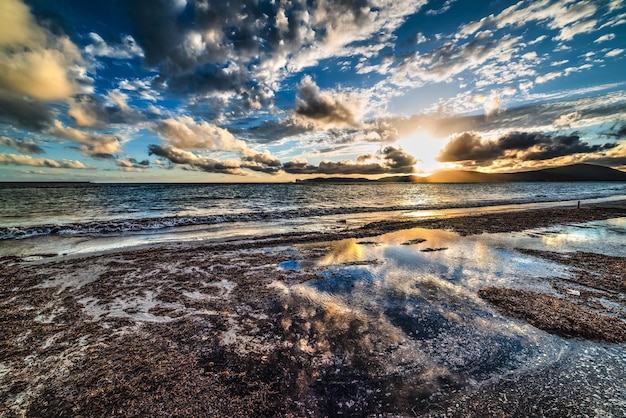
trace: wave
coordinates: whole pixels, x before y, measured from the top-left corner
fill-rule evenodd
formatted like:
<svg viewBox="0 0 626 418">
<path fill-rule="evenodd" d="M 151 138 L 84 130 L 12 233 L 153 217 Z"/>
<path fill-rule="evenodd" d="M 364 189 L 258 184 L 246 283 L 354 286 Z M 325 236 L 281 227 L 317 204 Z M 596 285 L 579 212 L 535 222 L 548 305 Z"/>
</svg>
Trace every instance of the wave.
<svg viewBox="0 0 626 418">
<path fill-rule="evenodd" d="M 311 208 L 295 209 L 271 212 L 264 211 L 256 212 L 209 215 L 192 215 L 153 217 L 133 219 L 119 219 L 73 223 L 29 226 L 0 227 L 0 240 L 21 239 L 47 235 L 66 236 L 109 234 L 129 232 L 146 232 L 170 228 L 239 222 L 272 221 L 334 215 L 347 215 L 361 213 L 428 210 L 434 210 L 481 207 L 512 204 L 537 203 L 555 201 L 553 197 L 542 195 L 531 198 L 497 199 L 488 201 L 470 202 L 463 204 L 455 203 L 431 205 L 425 204 L 382 207 L 348 207 L 326 208 Z M 588 195 L 582 198 L 587 199 L 604 197 L 604 195 L 592 196 Z M 576 200 L 582 197 L 569 197 L 560 200 Z"/>
</svg>

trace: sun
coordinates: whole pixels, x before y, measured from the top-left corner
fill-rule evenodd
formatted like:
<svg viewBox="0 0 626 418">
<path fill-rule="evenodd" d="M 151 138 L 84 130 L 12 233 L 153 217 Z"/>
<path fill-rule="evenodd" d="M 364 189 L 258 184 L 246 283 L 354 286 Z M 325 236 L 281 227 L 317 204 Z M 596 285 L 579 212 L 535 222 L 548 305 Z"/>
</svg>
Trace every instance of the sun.
<svg viewBox="0 0 626 418">
<path fill-rule="evenodd" d="M 436 159 L 445 143 L 442 139 L 435 138 L 428 134 L 423 132 L 420 132 L 409 137 L 398 140 L 396 144 L 409 154 L 415 157 L 419 161 L 416 165 L 417 170 L 422 171 L 426 174 L 428 174 L 441 169 L 445 167 L 444 164 L 436 160 Z"/>
</svg>

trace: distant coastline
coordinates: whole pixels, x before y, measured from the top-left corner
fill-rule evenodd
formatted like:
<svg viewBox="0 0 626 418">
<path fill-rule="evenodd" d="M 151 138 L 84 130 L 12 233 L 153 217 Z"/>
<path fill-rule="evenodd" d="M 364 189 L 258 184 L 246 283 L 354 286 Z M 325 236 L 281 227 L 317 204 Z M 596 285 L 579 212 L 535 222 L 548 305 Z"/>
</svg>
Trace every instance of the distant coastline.
<svg viewBox="0 0 626 418">
<path fill-rule="evenodd" d="M 413 175 L 384 177 L 374 180 L 363 178 L 335 177 L 321 177 L 309 179 L 297 179 L 296 183 L 369 183 L 373 182 L 386 183 L 478 183 L 533 182 L 574 182 L 607 181 L 626 182 L 626 172 L 603 166 L 588 164 L 576 164 L 566 166 L 521 172 L 507 173 L 487 173 L 472 171 L 455 170 L 441 171 L 425 177 Z"/>
</svg>

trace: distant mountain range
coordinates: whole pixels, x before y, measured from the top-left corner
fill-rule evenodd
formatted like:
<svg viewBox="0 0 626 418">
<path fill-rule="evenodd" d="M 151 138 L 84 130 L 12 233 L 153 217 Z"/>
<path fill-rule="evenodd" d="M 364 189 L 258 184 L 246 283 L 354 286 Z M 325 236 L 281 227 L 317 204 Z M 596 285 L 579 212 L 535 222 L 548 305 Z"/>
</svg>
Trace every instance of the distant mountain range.
<svg viewBox="0 0 626 418">
<path fill-rule="evenodd" d="M 353 183 L 370 182 L 393 183 L 482 183 L 505 182 L 562 182 L 585 181 L 621 181 L 626 182 L 626 172 L 607 167 L 588 164 L 575 164 L 566 166 L 529 171 L 510 173 L 485 173 L 472 171 L 452 170 L 438 172 L 426 177 L 412 175 L 406 176 L 391 176 L 373 180 L 362 178 L 332 177 L 297 180 L 297 182 L 308 183 Z"/>
</svg>

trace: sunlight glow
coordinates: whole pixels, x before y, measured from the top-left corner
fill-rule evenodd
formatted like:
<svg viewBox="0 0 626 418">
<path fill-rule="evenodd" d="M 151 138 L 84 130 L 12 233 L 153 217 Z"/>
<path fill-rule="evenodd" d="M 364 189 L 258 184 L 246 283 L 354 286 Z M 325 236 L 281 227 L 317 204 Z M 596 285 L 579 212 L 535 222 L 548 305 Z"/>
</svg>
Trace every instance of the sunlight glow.
<svg viewBox="0 0 626 418">
<path fill-rule="evenodd" d="M 446 141 L 443 139 L 437 139 L 424 132 L 420 132 L 407 138 L 402 139 L 397 142 L 397 145 L 410 154 L 415 156 L 418 160 L 416 167 L 419 173 L 429 174 L 445 167 L 444 164 L 436 160 L 442 147 L 444 146 Z"/>
</svg>

